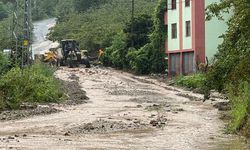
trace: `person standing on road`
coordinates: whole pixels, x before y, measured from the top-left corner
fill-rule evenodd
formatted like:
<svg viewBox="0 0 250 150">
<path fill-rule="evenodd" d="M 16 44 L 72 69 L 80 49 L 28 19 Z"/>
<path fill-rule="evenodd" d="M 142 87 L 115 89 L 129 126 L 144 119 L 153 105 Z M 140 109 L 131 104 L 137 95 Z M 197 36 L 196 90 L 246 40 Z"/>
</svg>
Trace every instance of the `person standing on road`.
<svg viewBox="0 0 250 150">
<path fill-rule="evenodd" d="M 100 59 L 103 54 L 104 54 L 104 50 L 101 48 L 100 47 L 98 54 L 98 60 L 100 63 Z"/>
</svg>

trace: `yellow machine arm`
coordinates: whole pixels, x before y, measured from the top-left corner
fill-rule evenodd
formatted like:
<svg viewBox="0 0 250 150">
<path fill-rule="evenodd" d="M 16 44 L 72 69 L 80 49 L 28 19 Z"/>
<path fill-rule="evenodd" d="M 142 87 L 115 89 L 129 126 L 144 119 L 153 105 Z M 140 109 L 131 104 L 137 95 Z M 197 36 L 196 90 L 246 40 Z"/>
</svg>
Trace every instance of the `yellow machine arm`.
<svg viewBox="0 0 250 150">
<path fill-rule="evenodd" d="M 45 57 L 44 61 L 49 62 L 57 61 L 57 54 L 55 52 L 50 51 L 46 53 L 45 52 Z"/>
</svg>

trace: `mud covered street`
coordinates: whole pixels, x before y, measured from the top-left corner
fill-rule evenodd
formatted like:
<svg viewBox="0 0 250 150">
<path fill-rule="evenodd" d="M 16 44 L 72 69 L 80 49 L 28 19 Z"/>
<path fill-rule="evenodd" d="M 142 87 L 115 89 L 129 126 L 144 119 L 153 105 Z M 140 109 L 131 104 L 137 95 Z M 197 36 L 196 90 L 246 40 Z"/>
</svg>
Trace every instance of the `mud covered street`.
<svg viewBox="0 0 250 150">
<path fill-rule="evenodd" d="M 34 22 L 34 42 L 32 46 L 33 51 L 33 55 L 38 54 L 43 54 L 49 50 L 51 48 L 57 47 L 59 44 L 57 42 L 53 42 L 47 39 L 47 34 L 49 33 L 49 29 L 55 25 L 56 24 L 56 20 L 55 18 L 51 18 L 51 19 L 44 20 L 36 22 Z"/>
<path fill-rule="evenodd" d="M 91 69 L 81 68 L 70 69 L 68 68 L 61 68 L 56 72 L 56 76 L 62 80 L 73 83 L 78 83 L 80 88 L 86 92 L 89 99 L 84 103 L 75 103 L 72 105 L 52 105 L 58 112 L 50 114 L 38 116 L 31 116 L 18 120 L 0 121 L 0 149 L 7 149 L 79 149 L 104 149 L 108 150 L 113 149 L 183 149 L 187 150 L 202 149 L 206 150 L 227 149 L 249 149 L 248 144 L 243 140 L 238 137 L 224 134 L 224 129 L 225 125 L 219 118 L 219 112 L 211 104 L 211 100 L 204 103 L 201 100 L 202 95 L 196 94 L 172 87 L 167 86 L 163 83 L 149 77 L 137 76 L 108 68 L 92 68 Z M 81 96 L 76 96 L 75 99 L 81 99 Z"/>
<path fill-rule="evenodd" d="M 241 149 L 239 150 L 249 149 L 249 144 L 243 139 L 239 137 L 225 134 L 225 124 L 219 119 L 220 115 L 219 110 L 213 107 L 212 101 L 202 102 L 202 95 L 165 85 L 164 81 L 159 81 L 154 78 L 146 76 L 137 76 L 127 73 L 109 68 L 102 68 L 94 67 L 90 69 L 81 67 L 76 69 L 61 68 L 56 72 L 56 76 L 62 81 L 62 88 L 66 91 L 67 101 L 61 104 L 31 106 L 27 105 L 22 110 L 5 112 L 0 113 L 0 149 L 35 150 L 51 149 L 56 150 L 70 150 L 79 149 L 96 150 L 100 149 L 105 150 L 115 149 L 128 150 L 132 149 L 139 150 L 145 150 L 143 149 L 156 150 L 166 149 L 173 150 L 201 150 Z M 55 25 L 55 19 L 49 19 L 34 23 L 35 28 L 34 33 L 35 37 L 33 46 L 34 54 L 41 54 L 50 48 L 55 47 L 59 44 L 45 39 L 49 28 Z M 218 97 L 214 97 L 214 103 L 218 101 Z"/>
</svg>

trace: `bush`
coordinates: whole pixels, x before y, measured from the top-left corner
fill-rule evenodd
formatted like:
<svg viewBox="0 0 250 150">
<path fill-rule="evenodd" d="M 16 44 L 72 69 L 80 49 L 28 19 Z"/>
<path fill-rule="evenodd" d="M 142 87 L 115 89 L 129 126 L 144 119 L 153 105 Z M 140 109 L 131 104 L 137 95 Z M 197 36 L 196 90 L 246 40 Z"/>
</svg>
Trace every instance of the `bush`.
<svg viewBox="0 0 250 150">
<path fill-rule="evenodd" d="M 143 74 L 154 73 L 164 73 L 167 66 L 167 62 L 165 59 L 166 55 L 165 54 L 165 47 L 164 49 L 165 40 L 167 36 L 167 31 L 163 19 L 164 15 L 167 5 L 167 0 L 159 0 L 153 16 L 153 22 L 152 33 L 150 33 L 149 38 L 149 42 L 139 49 L 137 53 L 132 55 L 137 55 L 135 58 L 135 62 L 134 62 L 132 67 L 136 72 L 137 73 Z"/>
<path fill-rule="evenodd" d="M 151 16 L 143 15 L 135 18 L 133 25 L 131 22 L 127 23 L 125 28 L 115 36 L 111 47 L 107 48 L 101 60 L 105 66 L 112 66 L 121 69 L 128 69 L 133 71 L 138 74 L 147 74 L 151 72 L 163 73 L 167 65 L 165 59 L 164 45 L 166 34 L 164 23 L 160 21 L 164 12 L 166 6 L 159 0 L 159 4 L 154 15 L 154 27 L 152 20 Z M 152 32 L 153 26 L 154 28 L 153 33 Z M 163 1 L 166 2 L 166 0 Z"/>
<path fill-rule="evenodd" d="M 63 99 L 63 93 L 60 88 L 58 80 L 54 77 L 52 69 L 46 66 L 42 65 L 35 65 L 31 67 L 23 70 L 19 68 L 14 68 L 0 78 L 0 109 L 18 109 L 23 102 L 34 103 L 43 103 L 58 102 Z"/>
<path fill-rule="evenodd" d="M 243 126 L 246 129 L 250 129 L 250 123 L 249 125 L 248 121 L 250 120 L 248 120 L 250 112 L 250 83 L 248 82 L 241 82 L 240 86 L 238 87 L 233 86 L 235 85 L 229 85 L 228 88 L 228 94 L 232 104 L 232 109 L 231 113 L 232 119 L 229 126 L 229 130 L 232 132 L 237 132 L 242 129 L 243 129 Z M 250 130 L 247 132 L 244 133 L 250 135 Z"/>
<path fill-rule="evenodd" d="M 129 63 L 131 67 L 132 70 L 136 72 L 134 73 L 141 74 L 146 74 L 150 73 L 150 71 L 151 67 L 148 53 L 148 49 L 144 47 L 147 47 L 151 44 L 147 44 L 147 45 L 138 50 L 130 50 L 127 56 L 127 59 L 130 60 Z"/>
<path fill-rule="evenodd" d="M 112 49 L 108 48 L 107 48 L 104 53 L 100 58 L 100 60 L 104 66 L 112 66 L 112 58 L 111 60 Z"/>
<path fill-rule="evenodd" d="M 126 42 L 127 38 L 125 33 L 123 32 L 119 32 L 115 37 L 114 41 L 112 42 L 112 46 L 106 49 L 103 56 L 102 56 L 101 60 L 105 66 L 109 66 L 110 65 L 120 69 L 126 68 L 127 66 L 126 58 L 127 52 L 127 44 Z"/>
<path fill-rule="evenodd" d="M 11 63 L 8 57 L 6 57 L 1 51 L 0 54 L 0 77 L 2 75 L 8 71 L 9 71 L 10 67 L 11 67 Z"/>
<path fill-rule="evenodd" d="M 205 74 L 199 73 L 194 74 L 189 76 L 182 76 L 177 79 L 176 84 L 182 86 L 189 88 L 193 88 L 194 89 L 198 88 L 202 88 L 204 85 L 206 81 L 206 78 Z"/>
</svg>

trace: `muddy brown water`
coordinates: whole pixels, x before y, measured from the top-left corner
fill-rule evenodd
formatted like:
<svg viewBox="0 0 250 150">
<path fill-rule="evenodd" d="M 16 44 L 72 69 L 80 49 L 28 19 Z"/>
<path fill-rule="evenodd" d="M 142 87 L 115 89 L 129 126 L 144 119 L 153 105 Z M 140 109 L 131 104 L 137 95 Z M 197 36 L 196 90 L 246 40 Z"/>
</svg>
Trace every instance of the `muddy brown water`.
<svg viewBox="0 0 250 150">
<path fill-rule="evenodd" d="M 122 149 L 126 150 L 135 149 L 151 149 L 159 150 L 163 149 L 176 150 L 182 149 L 185 150 L 209 150 L 238 149 L 240 150 L 249 149 L 249 144 L 242 138 L 236 136 L 223 134 L 225 125 L 219 118 L 219 113 L 217 109 L 213 108 L 210 102 L 193 101 L 186 97 L 180 96 L 180 93 L 195 96 L 199 99 L 200 95 L 171 87 L 167 87 L 162 83 L 147 77 L 141 77 L 108 68 L 90 68 L 92 69 L 78 68 L 72 69 L 66 68 L 62 68 L 56 72 L 56 76 L 65 81 L 73 81 L 78 83 L 82 90 L 86 91 L 89 98 L 88 103 L 70 106 L 56 106 L 61 112 L 42 116 L 35 116 L 19 120 L 5 121 L 0 122 L 0 149 L 19 149 L 23 150 L 30 149 L 56 149 L 60 150 L 87 149 L 91 150 L 98 149 L 110 150 L 111 149 Z"/>
</svg>

